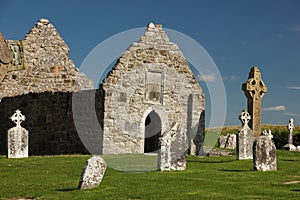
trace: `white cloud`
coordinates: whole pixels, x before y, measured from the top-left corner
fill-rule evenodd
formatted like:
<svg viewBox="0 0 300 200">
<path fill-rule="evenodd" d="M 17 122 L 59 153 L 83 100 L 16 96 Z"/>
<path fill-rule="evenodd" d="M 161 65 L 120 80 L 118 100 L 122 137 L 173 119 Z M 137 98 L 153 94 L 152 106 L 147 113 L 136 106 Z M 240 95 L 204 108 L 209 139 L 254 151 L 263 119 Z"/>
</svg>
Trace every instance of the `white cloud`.
<svg viewBox="0 0 300 200">
<path fill-rule="evenodd" d="M 200 81 L 211 82 L 213 82 L 217 80 L 217 78 L 215 74 L 198 74 L 198 77 Z"/>
<path fill-rule="evenodd" d="M 296 32 L 300 32 L 300 25 L 293 25 L 295 26 L 291 26 L 287 29 L 290 31 Z"/>
<path fill-rule="evenodd" d="M 224 76 L 223 79 L 224 80 L 226 80 L 233 81 L 237 79 L 237 77 L 233 75 L 229 76 L 231 77 Z"/>
<path fill-rule="evenodd" d="M 263 108 L 262 107 L 262 111 L 281 111 L 286 110 L 286 107 L 284 105 L 280 105 L 278 106 Z"/>
<path fill-rule="evenodd" d="M 289 112 L 282 113 L 285 115 L 288 116 L 300 117 L 300 114 L 293 113 Z"/>
<path fill-rule="evenodd" d="M 293 113 L 287 112 L 283 113 L 284 115 L 292 117 L 300 117 L 300 114 Z"/>
<path fill-rule="evenodd" d="M 293 86 L 291 87 L 287 87 L 290 89 L 300 90 L 300 86 Z"/>
</svg>

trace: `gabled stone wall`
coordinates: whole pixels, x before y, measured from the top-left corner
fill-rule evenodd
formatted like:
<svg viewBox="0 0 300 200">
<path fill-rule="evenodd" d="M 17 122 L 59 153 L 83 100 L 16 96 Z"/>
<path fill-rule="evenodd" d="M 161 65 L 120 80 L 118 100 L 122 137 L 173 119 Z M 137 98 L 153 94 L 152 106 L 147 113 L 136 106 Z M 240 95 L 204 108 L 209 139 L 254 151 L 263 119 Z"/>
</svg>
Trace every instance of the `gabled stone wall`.
<svg viewBox="0 0 300 200">
<path fill-rule="evenodd" d="M 195 79 L 190 69 L 186 60 L 176 44 L 170 42 L 167 36 L 160 25 L 155 25 L 150 23 L 145 33 L 137 43 L 133 43 L 123 55 L 119 59 L 103 83 L 103 88 L 105 92 L 104 121 L 104 146 L 103 153 L 111 154 L 118 153 L 143 153 L 144 149 L 145 120 L 147 116 L 151 111 L 155 111 L 160 117 L 162 124 L 162 128 L 161 133 L 169 129 L 172 122 L 179 122 L 180 134 L 177 134 L 173 148 L 179 148 L 185 149 L 190 141 L 198 133 L 204 134 L 204 117 L 200 119 L 201 113 L 204 114 L 205 102 L 204 95 L 201 88 Z"/>
</svg>

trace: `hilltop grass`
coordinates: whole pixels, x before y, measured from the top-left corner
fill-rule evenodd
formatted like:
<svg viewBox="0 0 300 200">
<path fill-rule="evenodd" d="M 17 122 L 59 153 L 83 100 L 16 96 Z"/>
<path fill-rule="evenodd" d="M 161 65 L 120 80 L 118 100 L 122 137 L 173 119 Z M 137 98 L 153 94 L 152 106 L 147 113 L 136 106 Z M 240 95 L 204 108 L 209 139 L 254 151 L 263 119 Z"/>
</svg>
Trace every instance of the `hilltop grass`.
<svg viewBox="0 0 300 200">
<path fill-rule="evenodd" d="M 99 187 L 91 190 L 79 191 L 77 188 L 83 165 L 90 156 L 85 155 L 65 156 L 35 157 L 31 157 L 24 159 L 8 159 L 4 157 L 0 157 L 0 195 L 1 199 L 14 199 L 21 198 L 44 199 L 297 199 L 300 194 L 300 153 L 296 152 L 281 151 L 277 151 L 278 167 L 279 171 L 267 172 L 258 172 L 252 170 L 252 160 L 243 160 L 237 161 L 234 156 L 218 157 L 204 157 L 188 156 L 187 170 L 182 172 L 154 172 L 134 173 L 117 171 L 109 167 L 106 172 L 104 179 Z"/>
</svg>

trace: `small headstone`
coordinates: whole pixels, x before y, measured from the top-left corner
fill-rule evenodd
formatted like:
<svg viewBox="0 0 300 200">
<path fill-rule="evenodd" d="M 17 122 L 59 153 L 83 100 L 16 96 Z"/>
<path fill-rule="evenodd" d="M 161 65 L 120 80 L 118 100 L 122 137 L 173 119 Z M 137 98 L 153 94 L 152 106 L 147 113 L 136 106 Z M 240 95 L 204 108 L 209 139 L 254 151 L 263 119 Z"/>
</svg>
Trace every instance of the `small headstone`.
<svg viewBox="0 0 300 200">
<path fill-rule="evenodd" d="M 29 135 L 27 130 L 25 128 L 21 127 L 21 123 L 27 118 L 23 115 L 22 115 L 20 110 L 16 110 L 16 112 L 12 115 L 10 119 L 15 123 L 16 123 L 16 126 L 8 130 L 7 140 L 8 148 L 8 153 L 7 157 L 10 158 L 23 158 L 28 157 L 28 139 Z"/>
<path fill-rule="evenodd" d="M 219 136 L 218 140 L 218 144 L 219 148 L 225 148 L 225 147 L 227 140 L 227 136 L 222 135 L 220 136 Z"/>
<path fill-rule="evenodd" d="M 289 151 L 296 151 L 296 147 L 293 144 L 293 134 L 294 126 L 294 122 L 293 118 L 291 118 L 288 125 L 287 126 L 287 127 L 289 131 L 288 140 L 288 144 L 287 144 L 282 148 Z"/>
<path fill-rule="evenodd" d="M 238 131 L 237 138 L 237 151 L 236 155 L 238 160 L 247 159 L 253 159 L 253 133 L 248 124 L 251 118 L 251 117 L 247 110 L 243 110 L 240 116 L 240 119 L 243 125 L 243 127 Z"/>
<path fill-rule="evenodd" d="M 235 149 L 236 147 L 236 135 L 234 134 L 229 134 L 227 138 L 227 142 L 226 143 L 225 148 L 231 149 Z"/>
<path fill-rule="evenodd" d="M 91 189 L 99 186 L 104 176 L 107 166 L 105 162 L 102 157 L 98 156 L 94 156 L 87 160 L 82 172 L 81 179 L 79 183 L 78 189 L 82 190 L 85 189 Z"/>
<path fill-rule="evenodd" d="M 300 152 L 300 146 L 297 146 L 296 149 L 297 152 Z"/>
<path fill-rule="evenodd" d="M 261 171 L 276 171 L 277 169 L 276 151 L 276 147 L 272 139 L 273 137 L 271 133 L 271 130 L 267 131 L 265 130 L 261 136 L 255 139 L 253 146 L 253 158 L 254 170 Z"/>
<path fill-rule="evenodd" d="M 184 154 L 180 156 L 174 157 L 175 156 L 172 157 L 171 147 L 172 143 L 174 140 L 177 133 L 178 128 L 178 124 L 176 122 L 172 124 L 171 128 L 164 133 L 159 139 L 160 139 L 160 144 L 161 148 L 158 157 L 158 169 L 161 171 L 167 171 L 176 170 L 181 171 L 186 169 L 186 155 Z"/>
</svg>

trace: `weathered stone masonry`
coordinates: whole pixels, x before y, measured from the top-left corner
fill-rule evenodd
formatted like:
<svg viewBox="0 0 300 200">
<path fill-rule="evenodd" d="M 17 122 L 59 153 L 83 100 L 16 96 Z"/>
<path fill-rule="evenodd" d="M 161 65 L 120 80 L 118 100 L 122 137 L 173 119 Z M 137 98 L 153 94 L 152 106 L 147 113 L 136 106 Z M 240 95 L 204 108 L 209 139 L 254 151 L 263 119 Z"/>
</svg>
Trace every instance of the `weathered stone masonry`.
<svg viewBox="0 0 300 200">
<path fill-rule="evenodd" d="M 26 129 L 30 130 L 29 143 L 29 154 L 55 154 L 64 153 L 87 152 L 77 135 L 73 120 L 72 111 L 72 92 L 76 92 L 85 90 L 92 89 L 92 81 L 86 78 L 84 74 L 79 73 L 73 62 L 68 56 L 69 49 L 52 24 L 47 20 L 41 18 L 37 23 L 30 31 L 23 40 L 7 40 L 6 42 L 9 46 L 13 58 L 12 62 L 5 66 L 1 64 L 1 67 L 7 67 L 8 70 L 0 84 L 0 97 L 1 101 L 0 106 L 0 153 L 5 154 L 7 149 L 6 138 L 6 132 L 12 125 L 9 119 L 16 109 L 20 109 L 27 118 L 23 125 Z"/>
<path fill-rule="evenodd" d="M 167 36 L 160 25 L 155 25 L 150 23 L 145 33 L 137 43 L 133 43 L 128 49 L 120 58 L 110 73 L 104 81 L 103 88 L 105 92 L 104 121 L 103 153 L 143 153 L 145 144 L 145 120 L 149 113 L 153 111 L 158 114 L 162 124 L 161 133 L 169 129 L 172 123 L 178 122 L 180 129 L 175 140 L 178 144 L 175 143 L 171 148 L 175 148 L 182 147 L 182 152 L 187 145 L 189 140 L 194 138 L 195 134 L 204 134 L 204 114 L 205 100 L 202 90 L 193 75 L 186 60 L 176 44 L 170 42 Z"/>
<path fill-rule="evenodd" d="M 179 151 L 184 154 L 192 139 L 197 145 L 197 153 L 201 152 L 199 144 L 204 141 L 204 116 L 205 100 L 201 88 L 195 79 L 186 60 L 176 44 L 170 42 L 161 26 L 150 23 L 145 33 L 137 43 L 133 43 L 121 57 L 100 86 L 96 93 L 95 105 L 97 118 L 103 130 L 101 141 L 93 128 L 88 125 L 94 116 L 88 114 L 91 107 L 89 98 L 82 98 L 74 106 L 82 108 L 85 112 L 79 120 L 84 128 L 84 132 L 90 144 L 96 147 L 96 153 L 144 153 L 145 141 L 145 126 L 150 113 L 154 113 L 160 121 L 161 126 L 160 134 L 169 129 L 172 123 L 177 122 L 179 128 L 174 142 L 171 147 L 171 152 Z M 6 131 L 13 125 L 9 118 L 16 109 L 20 109 L 27 119 L 22 125 L 30 132 L 29 139 L 29 155 L 77 153 L 88 153 L 80 139 L 74 124 L 72 105 L 72 94 L 77 93 L 83 97 L 87 97 L 95 92 L 92 81 L 83 74 L 79 73 L 73 62 L 68 56 L 69 49 L 56 30 L 47 20 L 41 18 L 24 39 L 19 41 L 11 40 L 6 40 L 13 55 L 13 61 L 6 66 L 4 79 L 0 83 L 0 96 L 2 100 L 0 104 L 0 150 L 1 154 L 6 154 Z"/>
</svg>

